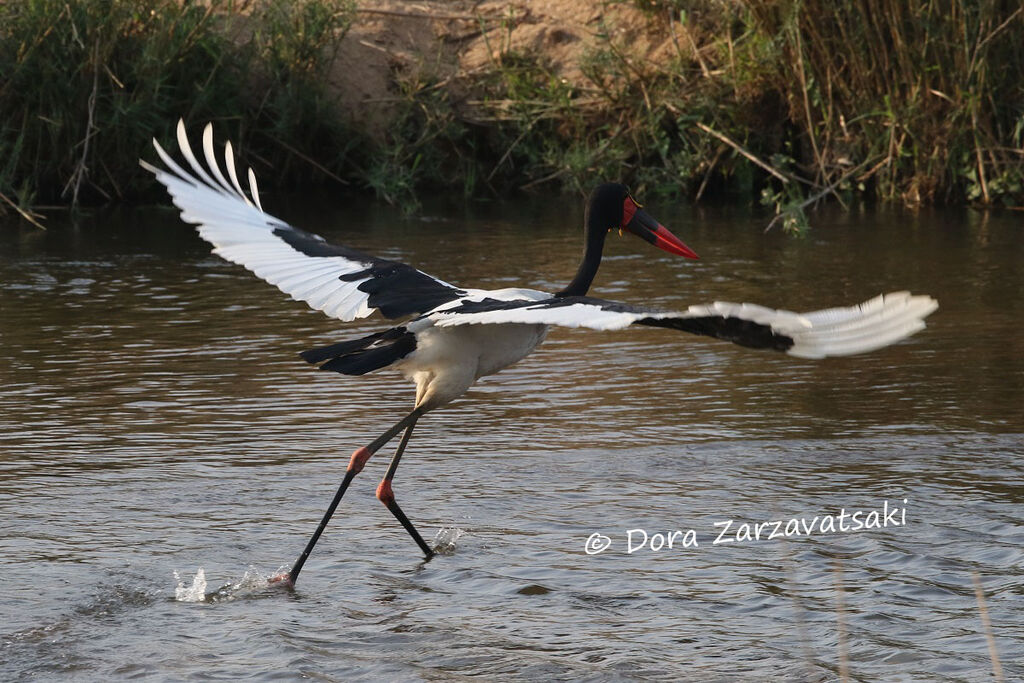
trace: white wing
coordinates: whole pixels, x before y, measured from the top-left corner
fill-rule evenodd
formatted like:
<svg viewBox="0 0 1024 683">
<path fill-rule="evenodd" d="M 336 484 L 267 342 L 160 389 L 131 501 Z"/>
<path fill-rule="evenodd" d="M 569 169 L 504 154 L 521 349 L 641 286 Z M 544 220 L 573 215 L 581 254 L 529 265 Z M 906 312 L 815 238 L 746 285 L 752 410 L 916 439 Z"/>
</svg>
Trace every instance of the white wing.
<svg viewBox="0 0 1024 683">
<path fill-rule="evenodd" d="M 143 161 L 139 162 L 166 187 L 185 222 L 197 224 L 199 235 L 215 246 L 214 252 L 227 260 L 241 265 L 291 296 L 330 316 L 346 321 L 368 316 L 378 309 L 386 318 L 398 318 L 427 311 L 465 295 L 464 291 L 402 263 L 376 258 L 353 249 L 328 243 L 321 237 L 295 228 L 262 210 L 255 176 L 250 168 L 248 174 L 250 197 L 239 184 L 230 142 L 225 147 L 224 161 L 228 174 L 226 178 L 214 154 L 212 126 L 206 125 L 203 138 L 205 168 L 195 156 L 188 141 L 183 121 L 178 121 L 177 136 L 181 151 L 192 172 L 185 170 L 154 140 L 156 151 L 167 168 L 161 169 Z"/>
<path fill-rule="evenodd" d="M 526 323 L 610 330 L 622 329 L 632 324 L 669 328 L 719 338 L 748 347 L 775 349 L 802 358 L 850 355 L 873 350 L 892 344 L 924 328 L 923 319 L 939 307 L 937 302 L 929 296 L 913 296 L 904 291 L 879 296 L 857 306 L 830 309 L 801 314 L 749 304 L 717 303 L 690 307 L 686 312 L 667 312 L 588 297 L 554 297 L 540 301 L 464 300 L 426 315 L 439 327 L 473 324 Z"/>
</svg>

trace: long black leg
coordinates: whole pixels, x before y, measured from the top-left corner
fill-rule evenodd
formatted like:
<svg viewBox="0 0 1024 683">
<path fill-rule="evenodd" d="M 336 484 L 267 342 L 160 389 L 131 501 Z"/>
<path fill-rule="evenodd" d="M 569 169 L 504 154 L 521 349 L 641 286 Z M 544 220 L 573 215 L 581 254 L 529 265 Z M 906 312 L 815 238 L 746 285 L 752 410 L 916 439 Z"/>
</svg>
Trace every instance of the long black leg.
<svg viewBox="0 0 1024 683">
<path fill-rule="evenodd" d="M 402 455 L 409 441 L 416 422 L 414 420 L 407 428 L 385 475 L 377 489 L 377 498 L 386 505 L 389 510 L 402 525 L 425 554 L 428 559 L 433 556 L 434 552 L 425 541 L 396 502 L 391 483 L 397 470 Z"/>
<path fill-rule="evenodd" d="M 294 585 L 302 568 L 330 520 L 352 480 L 363 468 L 371 456 L 392 439 L 402 430 L 412 426 L 423 413 L 418 407 L 372 442 L 368 446 L 357 449 L 352 455 L 343 480 L 316 530 L 304 550 L 288 573 L 279 575 L 270 579 L 270 583 L 283 582 Z M 408 432 L 403 439 L 403 443 L 407 440 Z"/>
</svg>

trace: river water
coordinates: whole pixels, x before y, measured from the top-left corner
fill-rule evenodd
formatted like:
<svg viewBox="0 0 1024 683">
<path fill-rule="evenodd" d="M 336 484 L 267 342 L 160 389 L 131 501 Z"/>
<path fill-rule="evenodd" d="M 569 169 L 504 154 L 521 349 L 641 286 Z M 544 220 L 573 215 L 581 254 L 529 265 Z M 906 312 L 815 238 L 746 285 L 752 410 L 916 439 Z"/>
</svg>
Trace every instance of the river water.
<svg viewBox="0 0 1024 683">
<path fill-rule="evenodd" d="M 295 353 L 381 328 L 380 320 L 341 324 L 313 311 L 219 258 L 167 209 L 109 211 L 39 231 L 7 222 L 0 229 L 0 680 L 57 680 L 400 680 L 830 680 L 847 672 L 856 680 L 989 680 L 993 670 L 985 618 L 1006 680 L 1024 678 L 1024 245 L 1021 214 L 857 210 L 819 213 L 806 240 L 761 233 L 766 219 L 741 211 L 651 204 L 647 208 L 703 256 L 698 262 L 672 257 L 632 238 L 611 239 L 594 295 L 671 309 L 716 300 L 753 302 L 800 311 L 858 302 L 882 292 L 906 289 L 935 296 L 941 305 L 922 333 L 892 348 L 854 358 L 804 361 L 665 330 L 554 330 L 536 355 L 475 387 L 465 398 L 421 420 L 394 485 L 400 502 L 428 539 L 441 531 L 456 548 L 427 562 L 373 494 L 389 453 L 380 452 L 353 486 L 294 590 L 263 588 L 264 578 L 294 560 L 332 496 L 352 450 L 368 442 L 412 407 L 412 386 L 389 372 L 358 378 L 314 371 Z M 576 198 L 429 210 L 408 218 L 380 205 L 265 198 L 293 223 L 374 254 L 405 260 L 448 281 L 470 286 L 556 288 L 569 281 L 579 256 L 582 213 Z M 840 530 L 839 515 L 856 511 L 881 528 Z M 743 526 L 779 521 L 777 538 L 749 540 Z"/>
</svg>

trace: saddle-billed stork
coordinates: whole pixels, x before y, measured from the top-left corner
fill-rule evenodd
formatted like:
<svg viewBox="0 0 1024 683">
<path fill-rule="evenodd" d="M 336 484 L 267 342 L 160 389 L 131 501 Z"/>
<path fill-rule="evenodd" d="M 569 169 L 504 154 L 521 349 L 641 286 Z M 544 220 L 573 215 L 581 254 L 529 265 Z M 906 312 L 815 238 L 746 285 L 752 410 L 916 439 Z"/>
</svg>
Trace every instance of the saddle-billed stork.
<svg viewBox="0 0 1024 683">
<path fill-rule="evenodd" d="M 400 262 L 377 258 L 348 247 L 335 245 L 290 225 L 262 210 L 254 172 L 248 171 L 249 194 L 240 185 L 230 141 L 224 151 L 226 178 L 214 152 L 212 125 L 207 124 L 203 136 L 204 167 L 192 152 L 182 120 L 178 122 L 177 140 L 190 172 L 174 161 L 154 139 L 154 146 L 166 169 L 140 161 L 166 187 L 185 222 L 197 225 L 200 236 L 215 246 L 214 253 L 245 268 L 285 292 L 332 317 L 348 322 L 378 312 L 386 319 L 405 322 L 364 337 L 302 352 L 301 357 L 323 369 L 356 376 L 392 366 L 416 384 L 414 409 L 377 438 L 352 454 L 343 480 L 313 536 L 291 569 L 271 580 L 292 585 L 351 482 L 374 453 L 405 430 L 376 494 L 429 558 L 434 553 L 396 502 L 391 483 L 417 422 L 425 413 L 450 403 L 482 377 L 496 373 L 526 357 L 543 341 L 551 325 L 613 331 L 633 325 L 667 328 L 719 338 L 747 347 L 780 351 L 803 359 L 855 354 L 888 346 L 924 328 L 924 318 L 938 307 L 933 298 L 901 292 L 882 295 L 856 306 L 830 309 L 801 314 L 754 305 L 717 302 L 676 313 L 586 296 L 599 267 L 607 233 L 618 228 L 638 236 L 664 251 L 694 259 L 698 255 L 642 209 L 623 184 L 608 183 L 598 186 L 590 197 L 585 216 L 584 257 L 572 282 L 558 293 L 515 288 L 488 290 L 457 287 Z"/>
</svg>

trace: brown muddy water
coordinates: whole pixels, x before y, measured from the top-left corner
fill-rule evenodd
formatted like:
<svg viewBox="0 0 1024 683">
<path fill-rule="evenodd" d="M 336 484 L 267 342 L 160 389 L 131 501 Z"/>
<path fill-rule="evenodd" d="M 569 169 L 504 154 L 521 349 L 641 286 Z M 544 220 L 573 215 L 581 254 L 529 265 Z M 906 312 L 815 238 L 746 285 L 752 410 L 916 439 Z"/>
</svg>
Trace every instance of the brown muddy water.
<svg viewBox="0 0 1024 683">
<path fill-rule="evenodd" d="M 701 254 L 699 263 L 667 255 L 636 239 L 611 239 L 595 295 L 671 308 L 720 299 L 807 310 L 861 301 L 882 292 L 906 289 L 935 296 L 941 304 L 925 331 L 897 346 L 867 355 L 812 363 L 655 328 L 615 332 L 554 330 L 539 352 L 421 422 L 395 483 L 402 505 L 426 536 L 458 537 L 454 551 L 424 563 L 415 545 L 372 495 L 388 458 L 382 451 L 353 486 L 293 591 L 260 588 L 262 578 L 295 560 L 341 477 L 349 456 L 411 407 L 413 388 L 395 373 L 359 378 L 316 372 L 296 352 L 379 329 L 380 320 L 345 325 L 314 312 L 218 257 L 167 209 L 107 212 L 71 225 L 54 218 L 46 233 L 8 223 L 0 228 L 0 680 L 448 680 L 833 680 L 844 666 L 853 680 L 990 680 L 993 666 L 971 574 L 979 577 L 1006 680 L 1024 679 L 1024 216 L 956 212 L 819 214 L 804 241 L 760 232 L 765 220 L 737 210 L 702 210 L 650 203 L 647 208 Z M 582 217 L 574 199 L 485 206 L 404 218 L 384 207 L 267 198 L 286 219 L 338 242 L 409 262 L 452 283 L 482 287 L 559 287 L 570 278 L 579 255 Z M 872 527 L 848 532 L 854 511 Z"/>
</svg>

